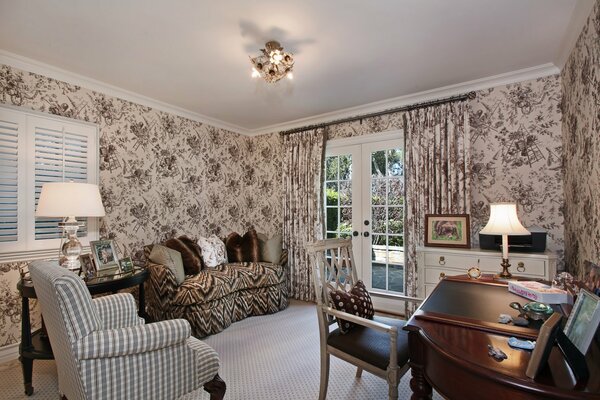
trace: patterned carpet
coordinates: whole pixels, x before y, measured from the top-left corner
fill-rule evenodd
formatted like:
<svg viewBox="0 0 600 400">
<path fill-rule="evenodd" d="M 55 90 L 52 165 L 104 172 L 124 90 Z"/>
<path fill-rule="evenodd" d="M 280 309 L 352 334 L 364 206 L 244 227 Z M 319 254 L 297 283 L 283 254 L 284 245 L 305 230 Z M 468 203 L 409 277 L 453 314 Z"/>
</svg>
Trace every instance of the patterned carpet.
<svg viewBox="0 0 600 400">
<path fill-rule="evenodd" d="M 276 314 L 249 318 L 235 323 L 221 333 L 205 339 L 221 356 L 221 375 L 228 385 L 226 399 L 237 400 L 309 400 L 318 398 L 319 376 L 319 355 L 317 319 L 314 305 L 293 300 L 287 309 Z M 355 367 L 332 356 L 328 399 L 350 400 L 387 399 L 387 385 L 383 380 L 365 372 L 360 380 L 355 378 Z M 57 399 L 56 369 L 54 361 L 35 361 L 33 381 L 35 392 L 29 399 Z M 2 399 L 27 399 L 23 392 L 21 369 L 18 360 L 0 365 L 0 391 Z M 410 372 L 402 379 L 399 389 L 399 399 L 409 399 L 411 394 L 409 386 Z M 192 395 L 185 396 L 186 400 L 204 400 L 210 397 L 200 389 Z M 434 399 L 442 399 L 435 392 Z"/>
</svg>

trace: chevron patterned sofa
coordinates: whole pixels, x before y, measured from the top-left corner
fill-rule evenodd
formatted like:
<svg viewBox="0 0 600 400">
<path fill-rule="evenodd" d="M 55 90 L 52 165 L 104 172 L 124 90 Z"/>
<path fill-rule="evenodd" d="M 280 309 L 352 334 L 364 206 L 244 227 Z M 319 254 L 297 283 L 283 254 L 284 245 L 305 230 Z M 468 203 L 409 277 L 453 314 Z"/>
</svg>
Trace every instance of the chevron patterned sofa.
<svg viewBox="0 0 600 400">
<path fill-rule="evenodd" d="M 228 263 L 201 270 L 198 274 L 187 276 L 182 284 L 178 286 L 174 273 L 165 266 L 147 261 L 147 267 L 150 272 L 150 278 L 146 283 L 147 312 L 154 321 L 183 318 L 190 322 L 193 336 L 200 338 L 220 332 L 233 323 L 249 316 L 263 315 L 277 312 L 286 308 L 288 304 L 288 297 L 286 277 L 287 251 L 283 250 L 279 264 L 259 262 Z M 146 254 L 150 254 L 152 246 L 146 246 Z"/>
</svg>

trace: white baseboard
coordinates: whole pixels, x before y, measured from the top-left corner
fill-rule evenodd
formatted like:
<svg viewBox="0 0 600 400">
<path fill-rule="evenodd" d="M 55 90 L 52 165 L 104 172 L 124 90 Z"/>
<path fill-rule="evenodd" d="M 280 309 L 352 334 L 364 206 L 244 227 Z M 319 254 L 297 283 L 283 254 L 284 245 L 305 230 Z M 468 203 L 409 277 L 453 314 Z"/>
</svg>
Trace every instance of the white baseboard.
<svg viewBox="0 0 600 400">
<path fill-rule="evenodd" d="M 0 347 L 0 364 L 18 359 L 19 355 L 19 343 L 15 343 L 15 344 L 8 345 L 6 346 Z"/>
</svg>

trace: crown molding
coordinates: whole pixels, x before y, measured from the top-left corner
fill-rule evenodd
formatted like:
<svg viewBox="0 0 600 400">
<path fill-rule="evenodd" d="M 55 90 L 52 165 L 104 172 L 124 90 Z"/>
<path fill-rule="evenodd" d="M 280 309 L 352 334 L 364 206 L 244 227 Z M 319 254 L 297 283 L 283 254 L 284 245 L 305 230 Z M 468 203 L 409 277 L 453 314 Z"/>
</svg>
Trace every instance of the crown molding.
<svg viewBox="0 0 600 400">
<path fill-rule="evenodd" d="M 571 16 L 568 26 L 561 43 L 556 57 L 555 64 L 562 70 L 575 46 L 583 28 L 587 21 L 597 0 L 583 0 L 576 3 Z"/>
<path fill-rule="evenodd" d="M 398 97 L 334 111 L 296 120 L 255 129 L 248 130 L 249 136 L 255 136 L 298 128 L 305 126 L 334 121 L 340 119 L 361 115 L 433 100 L 457 95 L 472 91 L 476 91 L 518 82 L 559 74 L 561 70 L 553 62 L 532 67 L 461 83 Z"/>
<path fill-rule="evenodd" d="M 560 69 L 555 65 L 550 63 L 448 86 L 357 106 L 277 124 L 254 129 L 249 129 L 197 113 L 157 100 L 87 77 L 22 56 L 0 49 L 0 63 L 16 68 L 80 86 L 98 92 L 143 105 L 242 135 L 250 137 L 279 132 L 286 130 L 384 110 L 456 95 L 460 94 L 547 76 L 560 73 Z"/>
<path fill-rule="evenodd" d="M 0 49 L 0 64 L 5 64 L 9 66 L 48 77 L 54 79 L 76 85 L 108 95 L 139 104 L 205 124 L 247 136 L 249 135 L 249 131 L 245 128 L 179 107 L 100 81 L 29 58 L 25 57 Z"/>
</svg>

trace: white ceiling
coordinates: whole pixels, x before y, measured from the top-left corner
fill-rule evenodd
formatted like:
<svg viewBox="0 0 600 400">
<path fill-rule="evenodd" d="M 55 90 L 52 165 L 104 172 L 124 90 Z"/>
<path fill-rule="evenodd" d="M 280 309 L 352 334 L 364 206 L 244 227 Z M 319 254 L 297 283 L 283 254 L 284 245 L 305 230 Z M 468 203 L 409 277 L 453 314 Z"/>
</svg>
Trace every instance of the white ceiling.
<svg viewBox="0 0 600 400">
<path fill-rule="evenodd" d="M 236 130 L 250 132 L 325 113 L 550 63 L 558 65 L 574 24 L 577 9 L 595 0 L 285 0 L 174 1 L 148 0 L 0 0 L 0 49 L 103 82 L 220 121 Z M 284 80 L 274 85 L 251 79 L 248 58 L 272 38 L 296 55 L 295 81 Z"/>
</svg>

